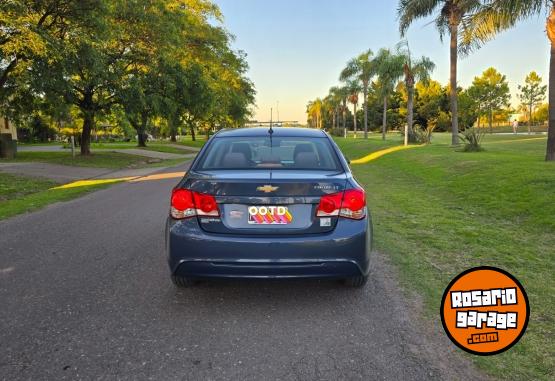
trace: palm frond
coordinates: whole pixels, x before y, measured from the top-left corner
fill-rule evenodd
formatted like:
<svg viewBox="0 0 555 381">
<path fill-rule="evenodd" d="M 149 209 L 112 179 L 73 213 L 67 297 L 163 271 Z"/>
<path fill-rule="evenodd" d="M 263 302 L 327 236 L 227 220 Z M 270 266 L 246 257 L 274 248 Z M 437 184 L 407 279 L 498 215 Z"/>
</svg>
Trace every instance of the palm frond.
<svg viewBox="0 0 555 381">
<path fill-rule="evenodd" d="M 472 11 L 462 19 L 459 46 L 462 54 L 467 54 L 479 48 L 485 43 L 494 38 L 497 34 L 510 28 L 520 21 L 547 10 L 550 6 L 549 2 L 545 0 L 485 0 L 479 7 L 475 7 Z"/>
<path fill-rule="evenodd" d="M 399 28 L 402 36 L 404 36 L 411 24 L 418 19 L 430 16 L 440 4 L 445 2 L 442 0 L 400 0 L 398 8 Z"/>
<path fill-rule="evenodd" d="M 345 81 L 350 79 L 356 75 L 360 70 L 359 68 L 359 64 L 358 60 L 355 58 L 350 60 L 340 74 L 340 78 L 339 76 L 340 81 Z"/>
<path fill-rule="evenodd" d="M 412 68 L 412 72 L 416 80 L 421 81 L 425 83 L 429 83 L 431 73 L 435 70 L 436 64 L 427 57 L 424 56 L 414 62 Z"/>
</svg>

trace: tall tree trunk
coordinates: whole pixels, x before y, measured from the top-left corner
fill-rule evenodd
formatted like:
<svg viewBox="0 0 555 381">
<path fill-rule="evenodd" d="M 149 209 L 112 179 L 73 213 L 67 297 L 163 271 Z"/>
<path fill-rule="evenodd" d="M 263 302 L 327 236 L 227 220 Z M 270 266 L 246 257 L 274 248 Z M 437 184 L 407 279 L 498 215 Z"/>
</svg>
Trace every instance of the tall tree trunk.
<svg viewBox="0 0 555 381">
<path fill-rule="evenodd" d="M 343 117 L 343 128 L 347 128 L 347 99 L 343 99 L 343 107 L 341 110 Z"/>
<path fill-rule="evenodd" d="M 169 115 L 171 116 L 167 119 L 170 135 L 170 141 L 173 142 L 177 142 L 176 136 L 177 134 L 178 121 L 179 119 L 178 117 L 174 115 Z"/>
<path fill-rule="evenodd" d="M 450 100 L 451 106 L 452 128 L 452 145 L 459 145 L 458 128 L 458 106 L 457 83 L 458 46 L 458 21 L 450 23 L 450 35 L 451 39 L 450 44 Z"/>
<path fill-rule="evenodd" d="M 531 133 L 532 127 L 532 120 L 533 106 L 534 105 L 530 104 L 529 109 L 529 113 L 528 130 L 528 135 L 532 134 Z"/>
<path fill-rule="evenodd" d="M 81 155 L 90 155 L 91 132 L 94 125 L 94 112 L 90 111 L 86 111 L 83 116 L 83 127 L 81 137 L 80 147 Z"/>
<path fill-rule="evenodd" d="M 368 83 L 364 83 L 363 85 L 364 109 L 364 138 L 368 140 L 368 106 L 367 102 L 368 92 Z"/>
<path fill-rule="evenodd" d="M 195 129 L 194 128 L 194 123 L 191 123 L 190 125 L 190 129 L 191 137 L 192 141 L 196 141 Z"/>
<path fill-rule="evenodd" d="M 353 119 L 354 127 L 354 138 L 358 137 L 357 136 L 357 105 L 358 104 L 354 103 L 354 121 Z"/>
<path fill-rule="evenodd" d="M 146 147 L 146 140 L 147 136 L 146 131 L 146 127 L 148 120 L 148 116 L 146 113 L 142 113 L 141 118 L 140 125 L 139 123 L 137 131 L 138 143 L 138 147 Z"/>
<path fill-rule="evenodd" d="M 387 120 L 387 96 L 384 96 L 383 108 L 382 127 L 382 140 L 386 140 Z"/>
<path fill-rule="evenodd" d="M 491 135 L 493 132 L 493 111 L 491 108 L 489 111 L 489 131 Z"/>
<path fill-rule="evenodd" d="M 206 141 L 207 139 L 207 142 L 210 137 L 210 132 L 215 130 L 215 124 L 216 123 L 212 122 L 211 121 L 210 126 L 207 130 L 206 135 Z"/>
<path fill-rule="evenodd" d="M 414 142 L 416 140 L 413 128 L 414 110 L 414 86 L 407 84 L 407 121 L 409 140 L 410 142 Z"/>
<path fill-rule="evenodd" d="M 342 125 L 344 133 L 344 138 L 348 137 L 347 136 L 346 117 L 347 106 L 346 103 L 346 98 L 343 99 L 342 116 Z"/>
<path fill-rule="evenodd" d="M 555 161 L 555 41 L 551 45 L 550 67 L 549 72 L 549 114 L 548 137 L 546 151 L 546 161 Z"/>
<path fill-rule="evenodd" d="M 548 137 L 546 151 L 546 161 L 555 161 L 555 5 L 551 8 L 551 13 L 547 23 L 547 29 L 549 38 L 551 42 L 550 66 L 549 73 L 549 114 Z"/>
</svg>

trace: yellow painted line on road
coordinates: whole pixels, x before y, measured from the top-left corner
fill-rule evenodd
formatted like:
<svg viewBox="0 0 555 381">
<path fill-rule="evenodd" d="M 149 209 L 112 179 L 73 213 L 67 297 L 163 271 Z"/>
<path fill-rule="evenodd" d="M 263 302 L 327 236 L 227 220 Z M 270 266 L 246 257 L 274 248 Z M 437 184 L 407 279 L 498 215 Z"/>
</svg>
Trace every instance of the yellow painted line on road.
<svg viewBox="0 0 555 381">
<path fill-rule="evenodd" d="M 397 146 L 377 151 L 372 153 L 362 158 L 351 161 L 351 164 L 364 164 L 379 158 L 387 154 L 403 150 L 421 147 L 425 145 L 425 144 L 421 145 Z"/>
<path fill-rule="evenodd" d="M 55 190 L 58 189 L 66 189 L 86 186 L 90 186 L 102 184 L 106 184 L 131 180 L 137 177 L 125 177 L 127 178 L 108 179 L 86 180 L 81 180 L 70 183 L 55 187 L 49 189 Z"/>
<path fill-rule="evenodd" d="M 126 181 L 133 182 L 150 181 L 168 179 L 176 178 L 180 178 L 184 176 L 185 172 L 175 172 L 171 173 L 164 173 L 145 176 L 124 177 L 122 178 L 107 179 L 85 180 L 81 180 L 59 186 L 51 188 L 49 188 L 53 190 L 60 189 L 67 189 L 79 187 L 90 186 L 102 184 L 107 184 Z"/>
<path fill-rule="evenodd" d="M 134 178 L 129 181 L 133 182 L 150 181 L 156 180 L 169 179 L 176 178 L 180 178 L 184 176 L 186 172 L 176 172 L 172 173 L 167 173 L 157 174 L 146 176 Z"/>
</svg>

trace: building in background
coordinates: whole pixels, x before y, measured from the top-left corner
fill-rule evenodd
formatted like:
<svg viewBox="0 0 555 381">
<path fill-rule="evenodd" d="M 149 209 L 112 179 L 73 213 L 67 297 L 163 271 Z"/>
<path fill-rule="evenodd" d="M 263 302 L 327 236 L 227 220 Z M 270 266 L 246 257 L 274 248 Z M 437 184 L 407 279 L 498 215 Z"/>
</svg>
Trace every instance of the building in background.
<svg viewBox="0 0 555 381">
<path fill-rule="evenodd" d="M 15 125 L 9 121 L 7 117 L 0 116 L 0 158 L 14 158 L 16 154 L 17 150 L 17 133 Z"/>
</svg>

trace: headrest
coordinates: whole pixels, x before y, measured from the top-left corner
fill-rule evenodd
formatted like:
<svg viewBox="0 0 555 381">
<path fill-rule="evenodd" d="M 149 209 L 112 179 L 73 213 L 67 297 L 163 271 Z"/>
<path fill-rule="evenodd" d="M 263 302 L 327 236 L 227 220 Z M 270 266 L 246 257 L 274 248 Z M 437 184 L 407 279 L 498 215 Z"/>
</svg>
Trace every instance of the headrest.
<svg viewBox="0 0 555 381">
<path fill-rule="evenodd" d="M 248 166 L 248 162 L 244 154 L 242 153 L 227 153 L 223 158 L 221 165 L 225 168 L 243 168 Z"/>
<path fill-rule="evenodd" d="M 317 155 L 313 152 L 299 152 L 295 157 L 295 166 L 299 168 L 317 168 L 319 163 L 318 164 L 318 159 Z"/>
<path fill-rule="evenodd" d="M 294 151 L 293 157 L 296 161 L 295 157 L 296 158 L 298 154 L 305 152 L 313 153 L 314 151 L 312 145 L 308 143 L 302 143 L 297 145 L 296 144 Z"/>
<path fill-rule="evenodd" d="M 243 153 L 248 161 L 252 158 L 252 151 L 250 145 L 247 143 L 234 143 L 231 152 L 234 153 Z"/>
</svg>

